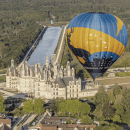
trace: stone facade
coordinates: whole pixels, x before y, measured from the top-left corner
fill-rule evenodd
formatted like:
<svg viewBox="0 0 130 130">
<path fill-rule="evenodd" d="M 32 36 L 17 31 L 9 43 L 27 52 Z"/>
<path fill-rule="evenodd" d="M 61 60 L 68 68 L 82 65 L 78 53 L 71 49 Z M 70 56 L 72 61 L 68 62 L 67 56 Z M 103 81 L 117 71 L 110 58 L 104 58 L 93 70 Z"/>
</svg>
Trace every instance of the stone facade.
<svg viewBox="0 0 130 130">
<path fill-rule="evenodd" d="M 82 81 L 80 78 L 78 79 L 75 78 L 75 72 L 74 68 L 70 68 L 70 62 L 68 61 L 65 69 L 62 65 L 61 68 L 58 63 L 54 62 L 56 61 L 56 56 L 54 53 L 51 57 L 50 55 L 50 63 L 47 56 L 46 61 L 46 62 L 43 68 L 43 65 L 39 63 L 32 66 L 28 65 L 27 66 L 27 62 L 24 62 L 21 66 L 16 69 L 14 66 L 14 61 L 12 58 L 11 62 L 11 66 L 8 71 L 6 75 L 6 87 L 9 88 L 13 88 L 18 89 L 19 92 L 26 93 L 34 95 L 35 98 L 39 98 L 39 97 L 47 99 L 51 99 L 59 97 L 63 97 L 64 99 L 73 98 L 78 98 L 90 96 L 94 96 L 97 91 L 98 90 L 93 87 L 86 87 L 83 83 L 82 85 Z"/>
</svg>

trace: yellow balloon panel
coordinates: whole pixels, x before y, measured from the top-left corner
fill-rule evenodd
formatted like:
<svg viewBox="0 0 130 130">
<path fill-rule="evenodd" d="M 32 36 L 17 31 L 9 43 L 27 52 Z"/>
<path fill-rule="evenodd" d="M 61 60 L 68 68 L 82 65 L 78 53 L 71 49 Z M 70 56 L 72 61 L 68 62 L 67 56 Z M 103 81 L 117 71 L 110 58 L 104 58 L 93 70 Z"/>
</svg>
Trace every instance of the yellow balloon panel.
<svg viewBox="0 0 130 130">
<path fill-rule="evenodd" d="M 88 45 L 88 36 L 89 32 L 87 31 L 82 27 L 82 48 L 86 48 L 84 49 L 89 50 Z"/>
<path fill-rule="evenodd" d="M 102 32 L 98 31 L 95 31 L 95 43 L 96 41 L 95 47 L 96 45 L 95 50 L 97 52 L 101 52 L 102 42 L 102 37 L 101 39 L 102 35 Z"/>
<path fill-rule="evenodd" d="M 106 34 L 102 32 L 102 36 L 101 39 L 102 37 L 101 41 L 102 39 L 102 44 L 101 51 L 108 51 L 108 44 L 109 40 L 108 42 L 109 36 L 110 35 L 106 35 Z M 104 36 L 104 34 L 105 34 L 105 35 Z"/>
<path fill-rule="evenodd" d="M 82 28 L 74 28 L 75 35 L 75 39 L 77 48 L 82 48 Z"/>
<path fill-rule="evenodd" d="M 125 46 L 120 42 L 114 38 L 107 34 L 103 33 L 103 32 L 88 28 L 79 27 L 75 27 L 75 29 L 74 27 L 72 31 L 70 27 L 66 32 L 66 34 L 71 34 L 70 39 L 70 46 L 71 44 L 74 48 L 83 49 L 87 51 L 91 54 L 98 52 L 104 51 L 103 52 L 107 51 L 115 53 L 120 56 L 123 52 L 125 50 Z"/>
</svg>

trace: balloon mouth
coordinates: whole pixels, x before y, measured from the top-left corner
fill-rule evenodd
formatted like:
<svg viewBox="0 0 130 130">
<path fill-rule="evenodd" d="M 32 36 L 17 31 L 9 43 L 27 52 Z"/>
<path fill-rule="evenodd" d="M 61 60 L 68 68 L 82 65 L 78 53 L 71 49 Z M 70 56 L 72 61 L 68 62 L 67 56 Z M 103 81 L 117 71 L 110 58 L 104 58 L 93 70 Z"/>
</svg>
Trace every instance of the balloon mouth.
<svg viewBox="0 0 130 130">
<path fill-rule="evenodd" d="M 100 77 L 103 76 L 104 73 L 90 73 L 92 72 L 89 73 L 93 79 L 94 82 L 95 80 L 96 77 Z"/>
<path fill-rule="evenodd" d="M 107 14 L 104 12 L 89 12 L 87 13 L 99 14 Z"/>
</svg>

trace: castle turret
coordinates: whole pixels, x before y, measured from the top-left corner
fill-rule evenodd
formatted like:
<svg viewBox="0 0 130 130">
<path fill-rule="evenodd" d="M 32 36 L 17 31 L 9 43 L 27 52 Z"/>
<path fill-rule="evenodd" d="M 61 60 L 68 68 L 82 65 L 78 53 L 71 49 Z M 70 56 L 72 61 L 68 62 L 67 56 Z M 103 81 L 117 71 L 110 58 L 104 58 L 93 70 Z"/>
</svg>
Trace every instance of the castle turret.
<svg viewBox="0 0 130 130">
<path fill-rule="evenodd" d="M 73 67 L 71 70 L 71 74 L 73 78 L 74 81 L 75 78 L 75 71 Z"/>
<path fill-rule="evenodd" d="M 38 67 L 36 63 L 35 65 L 35 77 L 37 77 L 38 71 Z"/>
<path fill-rule="evenodd" d="M 22 64 L 21 76 L 25 76 L 25 63 Z"/>
<path fill-rule="evenodd" d="M 48 69 L 49 64 L 48 55 L 46 58 L 46 66 Z"/>
<path fill-rule="evenodd" d="M 15 60 L 11 59 L 11 68 L 14 68 L 14 61 Z"/>
<path fill-rule="evenodd" d="M 64 75 L 66 78 L 66 68 L 64 68 Z"/>
<path fill-rule="evenodd" d="M 30 66 L 30 77 L 34 76 L 33 75 L 32 68 Z"/>
<path fill-rule="evenodd" d="M 56 79 L 58 72 L 58 68 L 57 63 L 55 63 L 54 68 L 54 79 Z"/>
<path fill-rule="evenodd" d="M 16 69 L 14 69 L 14 76 L 16 76 Z"/>
<path fill-rule="evenodd" d="M 60 77 L 63 78 L 63 71 L 64 70 L 60 69 Z"/>
<path fill-rule="evenodd" d="M 71 62 L 67 61 L 66 70 L 67 68 L 67 76 L 71 76 L 70 63 Z"/>
</svg>

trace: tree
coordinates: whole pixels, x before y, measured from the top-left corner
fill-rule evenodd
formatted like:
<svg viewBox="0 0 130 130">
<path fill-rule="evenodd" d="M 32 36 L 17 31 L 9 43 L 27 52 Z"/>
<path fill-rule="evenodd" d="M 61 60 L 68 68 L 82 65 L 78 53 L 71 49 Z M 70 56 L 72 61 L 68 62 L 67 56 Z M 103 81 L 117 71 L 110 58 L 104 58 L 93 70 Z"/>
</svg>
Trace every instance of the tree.
<svg viewBox="0 0 130 130">
<path fill-rule="evenodd" d="M 69 99 L 65 101 L 60 104 L 59 109 L 62 115 L 67 115 L 75 117 L 82 117 L 82 116 L 90 113 L 90 105 L 89 104 L 85 102 L 86 103 L 83 103 L 77 99 Z"/>
<path fill-rule="evenodd" d="M 127 112 L 123 113 L 122 117 L 121 117 L 123 122 L 128 124 L 129 126 L 130 124 L 130 111 L 125 111 Z"/>
<path fill-rule="evenodd" d="M 106 103 L 106 105 L 105 103 L 102 110 L 103 112 L 103 116 L 108 119 L 114 118 L 113 117 L 115 112 L 113 111 L 115 110 L 110 103 Z"/>
<path fill-rule="evenodd" d="M 121 104 L 117 104 L 115 107 L 116 111 L 116 114 L 119 115 L 123 115 L 124 111 L 123 106 Z"/>
<path fill-rule="evenodd" d="M 113 122 L 119 122 L 120 123 L 121 122 L 120 117 L 119 115 L 115 115 L 113 119 Z"/>
<path fill-rule="evenodd" d="M 113 91 L 114 96 L 122 94 L 122 89 L 123 91 L 122 86 L 118 86 L 116 83 L 115 86 L 112 88 L 114 88 Z"/>
<path fill-rule="evenodd" d="M 44 113 L 45 109 L 44 111 L 43 103 L 42 99 L 38 98 L 39 99 L 35 99 L 34 104 L 34 113 Z"/>
<path fill-rule="evenodd" d="M 91 116 L 90 118 L 87 114 L 86 116 L 83 116 L 81 120 L 82 124 L 92 124 L 92 121 Z"/>
<path fill-rule="evenodd" d="M 2 95 L 1 94 L 0 92 L 0 113 L 5 112 L 4 100 Z"/>
<path fill-rule="evenodd" d="M 120 68 L 121 67 L 125 67 L 125 71 L 127 66 L 128 67 L 130 64 L 128 61 L 128 59 L 122 59 L 119 63 Z"/>
<path fill-rule="evenodd" d="M 60 103 L 63 103 L 61 102 L 65 101 L 63 97 L 59 98 L 57 96 L 57 98 L 53 100 L 50 106 L 50 107 L 53 111 L 58 112 L 59 111 L 59 107 Z"/>
<path fill-rule="evenodd" d="M 113 93 L 113 89 L 108 89 L 107 94 L 109 103 L 113 104 L 112 103 L 114 102 L 115 98 Z"/>
<path fill-rule="evenodd" d="M 66 124 L 71 124 L 71 119 L 70 116 L 66 122 Z"/>
<path fill-rule="evenodd" d="M 29 113 L 33 111 L 33 100 L 29 100 L 31 99 L 28 100 L 23 103 L 24 107 L 23 105 L 23 111 L 25 112 L 29 112 Z"/>
<path fill-rule="evenodd" d="M 108 100 L 105 89 L 102 85 L 100 88 L 99 86 L 99 89 L 95 96 L 94 102 L 97 107 L 102 108 L 103 108 L 104 105 L 107 101 Z"/>
<path fill-rule="evenodd" d="M 23 109 L 21 108 L 16 108 L 15 111 L 15 116 L 22 116 L 23 114 Z"/>
</svg>

